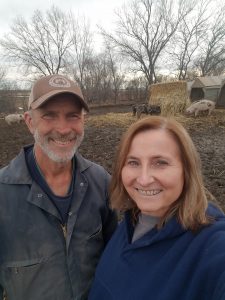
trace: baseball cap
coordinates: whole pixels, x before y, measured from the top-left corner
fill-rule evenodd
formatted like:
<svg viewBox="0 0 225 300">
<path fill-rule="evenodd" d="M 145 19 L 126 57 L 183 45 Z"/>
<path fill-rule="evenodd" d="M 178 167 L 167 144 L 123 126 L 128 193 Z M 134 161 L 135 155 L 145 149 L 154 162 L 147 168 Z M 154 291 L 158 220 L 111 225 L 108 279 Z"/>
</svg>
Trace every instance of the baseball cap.
<svg viewBox="0 0 225 300">
<path fill-rule="evenodd" d="M 77 83 L 62 75 L 56 74 L 52 75 L 50 75 L 42 77 L 35 82 L 31 90 L 31 92 L 28 103 L 28 109 L 34 109 L 38 108 L 42 105 L 52 97 L 56 95 L 68 93 L 74 95 L 76 100 L 78 100 L 85 109 L 87 111 L 89 111 L 88 105 L 85 101 L 81 90 Z"/>
</svg>

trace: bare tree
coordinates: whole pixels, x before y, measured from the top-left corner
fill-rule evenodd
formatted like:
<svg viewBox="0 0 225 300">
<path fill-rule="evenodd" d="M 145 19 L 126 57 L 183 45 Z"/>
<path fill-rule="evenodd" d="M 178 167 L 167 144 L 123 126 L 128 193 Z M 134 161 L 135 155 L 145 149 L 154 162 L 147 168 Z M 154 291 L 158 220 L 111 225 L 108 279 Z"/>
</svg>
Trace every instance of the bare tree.
<svg viewBox="0 0 225 300">
<path fill-rule="evenodd" d="M 148 98 L 149 98 L 148 92 L 149 86 L 145 76 L 134 77 L 131 79 L 127 80 L 126 85 L 126 89 L 128 93 L 128 98 L 136 103 L 137 102 L 148 102 Z"/>
<path fill-rule="evenodd" d="M 1 87 L 4 77 L 5 79 L 6 73 L 6 69 L 4 67 L 0 66 L 0 87 Z"/>
<path fill-rule="evenodd" d="M 175 64 L 175 69 L 179 72 L 177 76 L 179 80 L 185 80 L 188 76 L 188 72 L 190 68 L 193 64 L 193 58 L 204 36 L 208 23 L 208 15 L 207 17 L 208 12 L 207 8 L 211 0 L 203 0 L 195 2 L 194 4 L 192 13 L 183 18 L 178 27 L 177 31 L 172 40 L 171 46 L 174 50 L 171 54 L 173 64 Z"/>
<path fill-rule="evenodd" d="M 133 65 L 133 69 L 144 74 L 149 84 L 150 84 L 156 81 L 156 67 L 158 60 L 176 31 L 178 26 L 183 19 L 192 9 L 192 0 L 187 1 L 183 0 L 173 1 L 175 0 L 135 0 L 129 3 L 116 13 L 117 17 L 116 29 L 114 33 L 108 33 L 102 28 L 100 28 L 102 35 L 118 47 L 122 55 L 130 61 Z"/>
<path fill-rule="evenodd" d="M 105 53 L 99 53 L 99 54 L 92 58 L 89 64 L 88 70 L 87 70 L 85 79 L 86 85 L 86 90 L 89 96 L 89 99 L 93 102 L 100 102 L 104 103 L 107 101 L 111 101 L 111 94 L 112 96 L 111 89 L 112 91 L 111 82 L 111 76 L 109 71 L 108 62 L 107 58 Z"/>
<path fill-rule="evenodd" d="M 205 32 L 204 39 L 201 44 L 201 46 L 198 57 L 196 58 L 195 63 L 196 67 L 200 70 L 201 76 L 212 75 L 217 75 L 222 73 L 225 69 L 225 5 L 218 8 L 218 10 L 214 11 L 213 16 L 213 20 L 210 20 L 207 31 Z"/>
<path fill-rule="evenodd" d="M 58 73 L 64 69 L 64 57 L 71 46 L 73 41 L 68 33 L 68 29 L 69 25 L 67 15 L 54 6 L 44 15 L 41 11 L 37 10 L 34 13 L 30 23 L 27 23 L 23 17 L 17 17 L 11 27 L 11 31 L 5 37 L 0 40 L 0 44 L 2 47 L 7 58 L 13 62 L 20 63 L 25 67 L 26 72 L 30 72 L 45 75 Z"/>
<path fill-rule="evenodd" d="M 116 54 L 109 42 L 109 41 L 106 40 L 105 42 L 106 50 L 106 55 L 108 68 L 108 72 L 110 76 L 111 87 L 113 94 L 114 103 L 117 103 L 119 95 L 119 91 L 124 81 L 124 75 L 121 75 L 119 71 L 119 58 L 118 54 Z"/>
<path fill-rule="evenodd" d="M 6 75 L 6 71 L 5 67 L 1 66 L 0 69 L 0 113 L 4 113 L 15 112 L 16 110 L 16 97 L 15 90 L 18 89 L 17 83 L 7 80 Z"/>
<path fill-rule="evenodd" d="M 72 73 L 74 77 L 79 83 L 83 91 L 84 89 L 84 79 L 86 70 L 88 67 L 88 63 L 93 55 L 94 57 L 93 48 L 93 35 L 90 29 L 90 25 L 88 20 L 84 16 L 76 19 L 71 13 L 70 18 L 71 28 L 70 32 L 72 44 L 69 54 L 67 58 L 67 69 Z"/>
<path fill-rule="evenodd" d="M 113 99 L 115 103 L 118 98 L 119 90 L 122 84 L 124 76 L 120 74 L 119 75 L 117 63 L 114 59 L 113 53 L 106 50 L 104 52 L 90 56 L 87 60 L 86 66 L 83 73 L 83 88 L 84 94 L 88 102 L 95 103 L 99 103 L 112 102 Z"/>
</svg>

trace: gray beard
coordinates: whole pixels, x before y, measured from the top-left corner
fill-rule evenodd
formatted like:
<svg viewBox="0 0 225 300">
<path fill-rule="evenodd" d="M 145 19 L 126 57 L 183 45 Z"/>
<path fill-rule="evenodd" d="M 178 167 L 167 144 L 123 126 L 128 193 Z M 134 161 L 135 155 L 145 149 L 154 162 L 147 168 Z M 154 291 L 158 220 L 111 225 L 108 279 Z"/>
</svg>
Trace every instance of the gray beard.
<svg viewBox="0 0 225 300">
<path fill-rule="evenodd" d="M 66 153 L 63 154 L 63 156 L 59 155 L 49 148 L 48 136 L 42 138 L 42 136 L 41 138 L 37 129 L 36 129 L 33 136 L 34 136 L 35 143 L 39 146 L 46 155 L 53 161 L 59 163 L 66 163 L 72 159 L 82 142 L 84 137 L 84 133 L 81 135 L 76 135 L 76 142 L 70 152 Z"/>
</svg>

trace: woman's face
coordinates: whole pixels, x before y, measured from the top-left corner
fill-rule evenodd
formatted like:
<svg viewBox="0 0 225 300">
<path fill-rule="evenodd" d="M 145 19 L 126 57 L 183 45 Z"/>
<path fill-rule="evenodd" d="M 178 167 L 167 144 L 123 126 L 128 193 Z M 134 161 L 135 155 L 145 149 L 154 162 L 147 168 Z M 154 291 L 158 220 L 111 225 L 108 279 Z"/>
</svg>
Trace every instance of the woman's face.
<svg viewBox="0 0 225 300">
<path fill-rule="evenodd" d="M 165 214 L 171 205 L 173 203 L 177 200 L 182 192 L 184 181 L 184 174 L 180 151 L 175 139 L 166 131 L 161 129 L 148 130 L 137 134 L 132 141 L 129 152 L 126 159 L 125 164 L 122 170 L 122 181 L 125 188 L 130 197 L 136 204 L 142 213 L 154 216 L 161 217 Z"/>
</svg>

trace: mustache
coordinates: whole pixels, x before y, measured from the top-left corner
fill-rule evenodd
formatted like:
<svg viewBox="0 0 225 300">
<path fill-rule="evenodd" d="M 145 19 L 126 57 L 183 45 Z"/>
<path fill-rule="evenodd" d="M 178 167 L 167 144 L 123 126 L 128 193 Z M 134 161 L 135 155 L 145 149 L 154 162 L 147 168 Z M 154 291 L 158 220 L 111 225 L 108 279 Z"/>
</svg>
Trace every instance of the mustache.
<svg viewBox="0 0 225 300">
<path fill-rule="evenodd" d="M 83 136 L 83 133 L 82 135 L 78 135 L 78 134 L 71 132 L 73 133 L 63 134 L 56 133 L 52 133 L 48 135 L 47 134 L 47 138 L 49 138 L 62 141 L 68 141 L 73 139 L 77 139 Z"/>
</svg>

